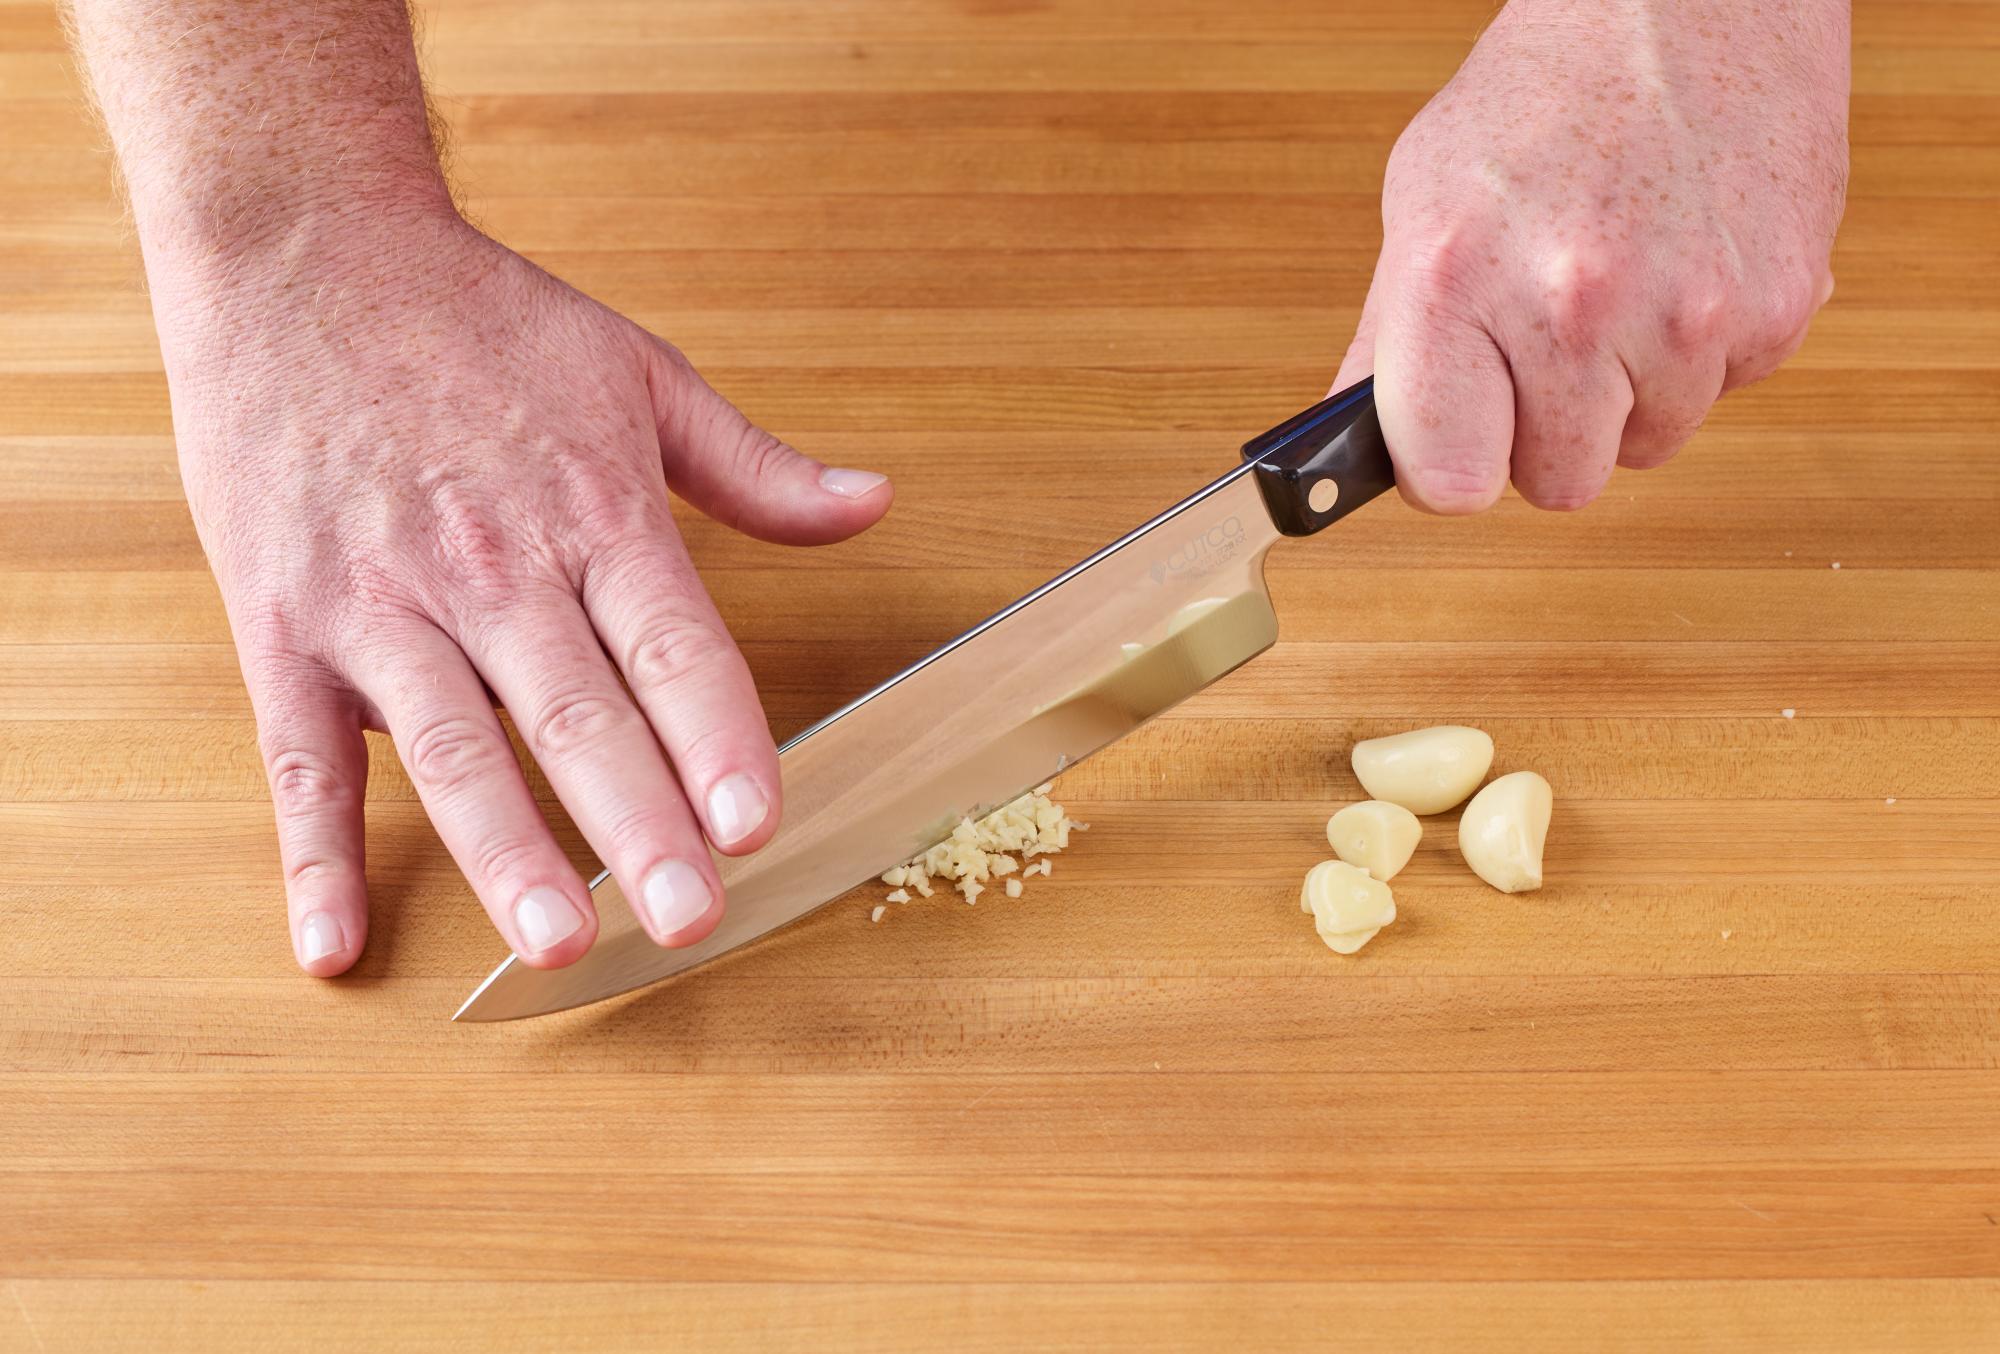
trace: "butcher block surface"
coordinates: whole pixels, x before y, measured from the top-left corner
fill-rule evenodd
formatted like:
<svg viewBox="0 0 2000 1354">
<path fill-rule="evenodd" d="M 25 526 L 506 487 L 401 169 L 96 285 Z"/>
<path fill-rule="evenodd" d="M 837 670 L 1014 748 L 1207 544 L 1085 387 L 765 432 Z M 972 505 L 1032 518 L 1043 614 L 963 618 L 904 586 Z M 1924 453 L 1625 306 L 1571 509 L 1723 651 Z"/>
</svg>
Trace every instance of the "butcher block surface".
<svg viewBox="0 0 2000 1354">
<path fill-rule="evenodd" d="M 168 403 L 135 247 L 49 5 L 0 3 L 0 1090 L 0 1349 L 1465 1349 L 1977 1349 L 2000 1340 L 2000 4 L 1865 0 L 1856 19 L 1853 180 L 1831 304 L 1780 376 L 1727 397 L 1683 457 L 1566 516 L 1507 500 L 1476 520 L 1434 520 L 1387 499 L 1269 562 L 1283 638 L 1257 662 L 1061 779 L 1056 796 L 1093 829 L 1020 899 L 913 902 L 870 924 L 870 889 L 692 980 L 558 1018 L 480 1027 L 447 1018 L 503 952 L 382 741 L 372 745 L 369 950 L 340 981 L 303 978 L 290 957 L 266 786 L 224 617 L 177 487 Z M 1491 12 L 1476 0 L 955 0 L 424 0 L 427 55 L 469 212 L 486 230 L 672 340 L 755 418 L 826 460 L 895 475 L 890 520 L 853 544 L 793 555 L 683 513 L 686 536 L 786 735 L 1231 465 L 1236 445 L 1324 394 L 1371 274 L 1385 154 Z M 1354 958 L 1329 953 L 1296 903 L 1331 810 L 1360 796 L 1346 759 L 1354 740 L 1440 721 L 1490 730 L 1499 772 L 1533 768 L 1555 787 L 1545 889 L 1503 897 L 1463 867 L 1446 814 L 1395 883 L 1400 919 Z M 538 776 L 532 780 L 580 864 L 585 851 Z"/>
</svg>

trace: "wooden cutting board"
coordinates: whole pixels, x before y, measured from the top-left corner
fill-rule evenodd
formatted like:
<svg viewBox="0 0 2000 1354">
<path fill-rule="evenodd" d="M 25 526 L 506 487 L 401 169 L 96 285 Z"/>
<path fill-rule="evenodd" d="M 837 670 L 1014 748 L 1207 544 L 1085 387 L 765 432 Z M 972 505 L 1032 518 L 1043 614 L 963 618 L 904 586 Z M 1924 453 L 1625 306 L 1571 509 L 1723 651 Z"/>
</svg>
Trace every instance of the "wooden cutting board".
<svg viewBox="0 0 2000 1354">
<path fill-rule="evenodd" d="M 0 4 L 0 788 L 0 1349 L 743 1349 L 1288 1348 L 1976 1348 L 2000 1344 L 2000 96 L 2000 5 L 1869 0 L 1858 15 L 1853 187 L 1832 304 L 1783 375 L 1727 399 L 1683 458 L 1566 517 L 1507 501 L 1478 520 L 1439 522 L 1386 502 L 1271 562 L 1284 639 L 1258 663 L 1061 781 L 1060 796 L 1094 830 L 1019 902 L 915 904 L 870 925 L 872 891 L 678 989 L 546 1021 L 467 1029 L 444 1019 L 501 951 L 382 745 L 370 789 L 371 949 L 352 977 L 320 984 L 293 971 L 254 732 L 217 601 L 176 487 L 165 392 L 134 252 L 47 5 Z M 500 238 L 671 338 L 755 417 L 830 460 L 894 473 L 899 506 L 870 538 L 801 558 L 688 520 L 691 545 L 760 679 L 777 731 L 793 731 L 1230 463 L 1236 444 L 1322 394 L 1354 320 L 1378 237 L 1375 186 L 1394 134 L 1456 63 L 1489 9 L 1477 0 L 992 3 L 449 0 L 427 4 L 430 58 L 473 213 Z M 1331 809 L 1357 796 L 1345 753 L 1356 738 L 1449 719 L 1490 729 L 1501 770 L 1538 769 L 1559 797 L 1543 892 L 1503 898 L 1464 871 L 1442 819 L 1397 884 L 1401 920 L 1352 960 L 1327 952 L 1294 901 Z"/>
</svg>

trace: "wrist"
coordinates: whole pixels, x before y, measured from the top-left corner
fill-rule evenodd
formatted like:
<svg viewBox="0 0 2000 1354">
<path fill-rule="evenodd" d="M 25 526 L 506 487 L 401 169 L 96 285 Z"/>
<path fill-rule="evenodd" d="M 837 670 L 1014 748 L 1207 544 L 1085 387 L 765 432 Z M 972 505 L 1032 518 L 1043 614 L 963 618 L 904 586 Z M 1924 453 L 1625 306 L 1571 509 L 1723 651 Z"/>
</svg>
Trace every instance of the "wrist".
<svg viewBox="0 0 2000 1354">
<path fill-rule="evenodd" d="M 171 379 L 183 359 L 211 362 L 233 355 L 280 350 L 336 323 L 347 333 L 424 304 L 440 293 L 475 285 L 483 251 L 469 247 L 492 244 L 465 222 L 442 191 L 339 203 L 318 200 L 294 205 L 249 236 L 215 240 L 183 235 L 163 244 L 143 239 L 154 318 Z"/>
<path fill-rule="evenodd" d="M 73 0 L 75 38 L 125 179 L 149 271 L 170 279 L 224 277 L 261 269 L 324 235 L 328 222 L 443 218 L 452 207 L 435 148 L 406 6 L 399 0 L 278 0 L 248 5 L 235 0 Z"/>
<path fill-rule="evenodd" d="M 426 131 L 420 143 L 403 137 L 347 146 L 345 152 L 316 160 L 295 154 L 269 157 L 263 164 L 232 163 L 225 175 L 186 174 L 164 182 L 131 184 L 133 215 L 148 271 L 220 282 L 266 271 L 286 260 L 305 264 L 316 250 L 344 251 L 341 243 L 425 223 L 459 219 Z"/>
</svg>

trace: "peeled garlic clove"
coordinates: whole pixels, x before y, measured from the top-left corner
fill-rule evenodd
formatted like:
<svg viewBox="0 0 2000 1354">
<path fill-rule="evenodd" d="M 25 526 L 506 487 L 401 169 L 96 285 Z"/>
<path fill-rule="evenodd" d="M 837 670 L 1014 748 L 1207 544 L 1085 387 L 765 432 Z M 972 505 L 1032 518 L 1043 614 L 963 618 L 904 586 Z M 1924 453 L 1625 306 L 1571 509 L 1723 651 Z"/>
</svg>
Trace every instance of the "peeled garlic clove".
<svg viewBox="0 0 2000 1354">
<path fill-rule="evenodd" d="M 1544 846 L 1552 811 L 1552 791 L 1547 781 L 1536 773 L 1524 771 L 1502 776 L 1481 789 L 1466 808 L 1459 825 L 1459 847 L 1467 863 L 1480 878 L 1506 894 L 1530 891 L 1541 887 Z"/>
<path fill-rule="evenodd" d="M 1416 816 L 1404 807 L 1384 801 L 1372 800 L 1347 806 L 1330 817 L 1326 827 L 1328 842 L 1342 861 L 1366 870 L 1373 878 L 1387 882 L 1408 863 L 1421 837 L 1421 826 Z"/>
<path fill-rule="evenodd" d="M 1314 866 L 1307 876 L 1306 887 L 1310 907 L 1320 928 L 1339 933 L 1383 926 L 1393 921 L 1395 916 L 1393 897 L 1388 885 L 1355 866 L 1339 861 L 1325 861 Z"/>
<path fill-rule="evenodd" d="M 1345 954 L 1355 953 L 1378 933 L 1381 928 L 1372 928 L 1367 930 L 1340 934 L 1330 934 L 1324 931 L 1319 932 L 1320 937 L 1328 947 L 1338 953 Z"/>
<path fill-rule="evenodd" d="M 1359 781 L 1373 799 L 1391 802 L 1419 815 L 1439 814 L 1462 802 L 1474 789 L 1490 768 L 1494 747 L 1491 737 L 1480 730 L 1464 726 L 1439 726 L 1358 742 L 1352 751 L 1352 764 Z"/>
<path fill-rule="evenodd" d="M 1316 929 L 1323 940 L 1339 953 L 1352 953 L 1368 942 L 1379 929 L 1396 919 L 1393 897 L 1387 884 L 1370 876 L 1366 871 L 1341 861 L 1328 861 L 1315 865 L 1306 878 L 1302 893 L 1302 904 L 1314 915 Z"/>
</svg>

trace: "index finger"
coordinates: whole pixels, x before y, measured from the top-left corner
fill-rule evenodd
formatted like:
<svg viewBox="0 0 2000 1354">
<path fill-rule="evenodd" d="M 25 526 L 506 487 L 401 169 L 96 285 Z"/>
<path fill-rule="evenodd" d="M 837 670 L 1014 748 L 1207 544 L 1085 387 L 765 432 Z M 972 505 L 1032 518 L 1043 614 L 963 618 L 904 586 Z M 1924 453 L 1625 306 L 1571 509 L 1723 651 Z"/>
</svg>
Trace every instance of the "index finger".
<svg viewBox="0 0 2000 1354">
<path fill-rule="evenodd" d="M 1375 345 L 1375 401 L 1385 440 L 1396 467 L 1399 491 L 1413 506 L 1442 515 L 1480 512 L 1497 501 L 1507 484 L 1515 424 L 1514 389 L 1506 357 L 1486 329 L 1459 314 L 1451 300 L 1421 276 L 1401 279 L 1385 287 Z"/>
</svg>

